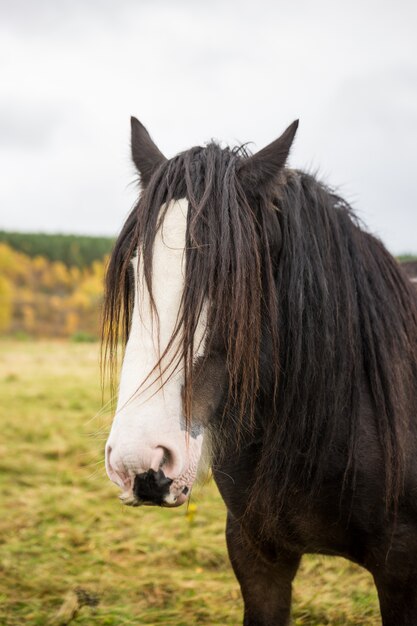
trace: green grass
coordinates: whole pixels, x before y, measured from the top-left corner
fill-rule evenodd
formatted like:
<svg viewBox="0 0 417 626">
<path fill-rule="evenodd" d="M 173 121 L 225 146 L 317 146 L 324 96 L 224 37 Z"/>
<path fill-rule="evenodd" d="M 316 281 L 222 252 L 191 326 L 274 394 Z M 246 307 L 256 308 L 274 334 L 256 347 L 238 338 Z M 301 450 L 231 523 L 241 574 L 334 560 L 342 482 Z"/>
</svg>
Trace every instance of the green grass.
<svg viewBox="0 0 417 626">
<path fill-rule="evenodd" d="M 102 625 L 159 624 L 180 626 L 241 624 L 242 610 L 240 593 L 227 558 L 224 539 L 224 506 L 213 483 L 200 488 L 192 497 L 196 509 L 194 517 L 184 507 L 174 510 L 122 507 L 117 498 L 117 492 L 105 475 L 101 456 L 111 415 L 97 415 L 101 405 L 98 365 L 98 348 L 96 344 L 3 341 L 0 346 L 0 624 L 6 626 L 65 624 L 73 613 L 68 607 L 77 597 L 86 600 L 71 620 L 71 625 Z M 380 623 L 376 596 L 370 575 L 340 558 L 305 557 L 296 581 L 294 596 L 294 622 L 298 625 L 373 626 Z M 58 617 L 67 611 L 66 621 Z"/>
</svg>

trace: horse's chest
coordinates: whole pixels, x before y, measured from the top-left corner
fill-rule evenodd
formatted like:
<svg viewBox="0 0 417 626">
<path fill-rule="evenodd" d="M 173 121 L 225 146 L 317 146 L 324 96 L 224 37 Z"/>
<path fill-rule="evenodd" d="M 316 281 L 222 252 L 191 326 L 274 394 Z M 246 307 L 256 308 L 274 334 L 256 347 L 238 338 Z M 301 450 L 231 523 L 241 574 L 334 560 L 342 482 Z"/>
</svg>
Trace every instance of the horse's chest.
<svg viewBox="0 0 417 626">
<path fill-rule="evenodd" d="M 315 502 L 309 502 L 307 496 L 299 492 L 295 494 L 289 493 L 286 507 L 278 514 L 271 518 L 263 512 L 262 498 L 259 499 L 259 506 L 248 512 L 242 499 L 242 492 L 239 487 L 240 474 L 232 476 L 228 473 L 218 473 L 214 472 L 221 494 L 229 511 L 235 519 L 242 520 L 242 527 L 249 540 L 263 550 L 264 545 L 267 552 L 273 553 L 273 545 L 278 550 L 283 547 L 290 552 L 301 554 L 306 553 L 318 553 L 345 556 L 358 561 L 362 560 L 361 540 L 357 533 L 353 532 L 337 505 L 337 494 L 327 494 L 328 498 L 320 499 Z M 334 502 L 332 507 L 325 503 L 329 500 Z M 226 476 L 235 480 L 229 484 Z"/>
</svg>

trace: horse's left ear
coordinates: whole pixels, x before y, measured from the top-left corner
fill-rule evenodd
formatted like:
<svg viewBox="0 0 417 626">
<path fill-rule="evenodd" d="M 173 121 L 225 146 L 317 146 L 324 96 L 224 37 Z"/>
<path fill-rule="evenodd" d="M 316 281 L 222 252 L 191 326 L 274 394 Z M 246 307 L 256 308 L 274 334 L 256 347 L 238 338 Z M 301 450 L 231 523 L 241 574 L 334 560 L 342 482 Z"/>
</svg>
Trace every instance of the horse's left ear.
<svg viewBox="0 0 417 626">
<path fill-rule="evenodd" d="M 265 188 L 274 183 L 279 173 L 285 165 L 293 141 L 298 127 L 299 121 L 295 120 L 284 132 L 280 137 L 254 155 L 244 160 L 239 169 L 239 177 L 244 187 L 249 190 L 253 190 L 257 187 L 261 187 Z"/>
<path fill-rule="evenodd" d="M 141 122 L 134 117 L 131 117 L 131 141 L 132 159 L 140 174 L 142 184 L 146 186 L 149 182 L 153 174 L 156 170 L 166 159 L 151 138 L 148 132 Z"/>
</svg>

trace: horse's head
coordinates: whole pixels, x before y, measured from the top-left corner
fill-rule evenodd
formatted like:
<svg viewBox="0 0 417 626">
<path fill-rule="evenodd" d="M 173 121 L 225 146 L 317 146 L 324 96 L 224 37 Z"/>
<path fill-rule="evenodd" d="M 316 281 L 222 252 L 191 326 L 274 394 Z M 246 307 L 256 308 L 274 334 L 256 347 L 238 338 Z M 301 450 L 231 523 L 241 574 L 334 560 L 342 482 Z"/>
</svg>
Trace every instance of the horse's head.
<svg viewBox="0 0 417 626">
<path fill-rule="evenodd" d="M 194 482 L 202 452 L 204 433 L 213 415 L 233 406 L 235 414 L 241 417 L 253 403 L 260 386 L 258 367 L 260 355 L 262 316 L 267 315 L 274 322 L 274 303 L 264 298 L 265 287 L 273 280 L 273 253 L 278 251 L 280 235 L 278 220 L 273 230 L 266 212 L 274 213 L 272 203 L 259 210 L 258 196 L 269 199 L 271 184 L 282 172 L 298 123 L 290 126 L 280 138 L 254 156 L 242 156 L 242 152 L 221 148 L 215 144 L 189 150 L 168 161 L 157 148 L 144 127 L 132 118 L 132 157 L 140 175 L 143 189 L 140 199 L 127 221 L 116 244 L 108 269 L 104 326 L 110 358 L 116 352 L 120 329 L 127 341 L 123 360 L 117 409 L 106 447 L 106 466 L 108 475 L 123 491 L 121 498 L 126 504 L 180 505 L 186 500 Z"/>
</svg>

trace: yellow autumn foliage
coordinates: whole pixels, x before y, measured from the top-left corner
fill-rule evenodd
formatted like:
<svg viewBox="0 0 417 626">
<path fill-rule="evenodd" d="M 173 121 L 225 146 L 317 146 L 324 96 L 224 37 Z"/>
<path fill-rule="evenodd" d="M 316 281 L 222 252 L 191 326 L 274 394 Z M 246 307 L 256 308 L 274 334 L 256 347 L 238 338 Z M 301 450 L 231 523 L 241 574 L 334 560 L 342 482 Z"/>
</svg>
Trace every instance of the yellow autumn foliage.
<svg viewBox="0 0 417 626">
<path fill-rule="evenodd" d="M 36 337 L 70 337 L 77 333 L 94 338 L 98 338 L 100 331 L 100 316 L 103 294 L 103 283 L 106 260 L 96 261 L 89 267 L 82 269 L 67 266 L 59 261 L 52 262 L 42 256 L 30 257 L 13 249 L 6 244 L 0 242 L 0 334 L 25 334 Z"/>
<path fill-rule="evenodd" d="M 10 280 L 0 274 L 0 332 L 7 331 L 10 327 L 12 315 L 12 292 L 13 294 L 12 284 Z"/>
</svg>

